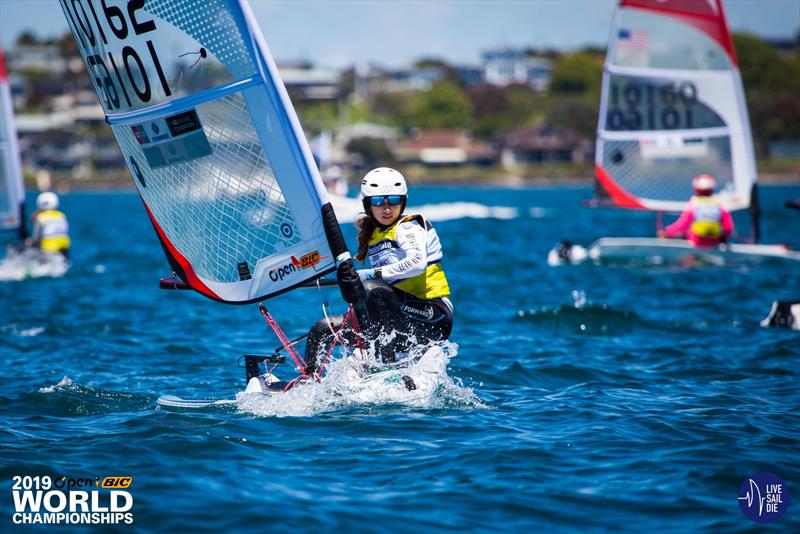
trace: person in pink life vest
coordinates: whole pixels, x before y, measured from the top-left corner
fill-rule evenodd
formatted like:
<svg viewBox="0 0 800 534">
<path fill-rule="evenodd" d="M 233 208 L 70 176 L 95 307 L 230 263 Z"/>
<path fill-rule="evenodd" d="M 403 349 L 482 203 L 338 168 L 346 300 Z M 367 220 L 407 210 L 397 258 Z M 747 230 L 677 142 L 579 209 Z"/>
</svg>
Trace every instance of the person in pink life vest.
<svg viewBox="0 0 800 534">
<path fill-rule="evenodd" d="M 709 175 L 700 175 L 695 177 L 692 184 L 695 193 L 678 219 L 663 230 L 658 231 L 658 237 L 677 238 L 684 235 L 695 247 L 711 247 L 727 241 L 734 228 L 733 220 L 730 214 L 713 195 L 716 184 L 714 178 Z"/>
</svg>

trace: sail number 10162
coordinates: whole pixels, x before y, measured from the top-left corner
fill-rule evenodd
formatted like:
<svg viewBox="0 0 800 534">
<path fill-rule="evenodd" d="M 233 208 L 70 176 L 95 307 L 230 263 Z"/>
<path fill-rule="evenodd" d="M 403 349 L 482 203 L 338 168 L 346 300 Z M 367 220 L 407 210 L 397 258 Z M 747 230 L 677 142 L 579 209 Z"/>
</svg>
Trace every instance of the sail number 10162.
<svg viewBox="0 0 800 534">
<path fill-rule="evenodd" d="M 172 94 L 153 42 L 149 39 L 144 42 L 147 50 L 142 53 L 129 44 L 125 44 L 126 39 L 156 31 L 156 22 L 140 11 L 144 6 L 146 0 L 129 0 L 124 7 L 109 5 L 108 0 L 102 0 L 98 3 L 90 0 L 60 0 L 72 28 L 76 40 L 83 49 L 88 69 L 107 110 L 121 109 L 124 100 L 128 107 L 134 107 L 134 100 L 140 103 L 148 103 L 153 97 L 153 83 L 158 83 L 166 97 Z M 121 53 L 116 57 L 110 52 L 104 51 L 110 40 L 122 41 Z M 158 79 L 152 82 L 148 73 L 151 65 Z"/>
</svg>

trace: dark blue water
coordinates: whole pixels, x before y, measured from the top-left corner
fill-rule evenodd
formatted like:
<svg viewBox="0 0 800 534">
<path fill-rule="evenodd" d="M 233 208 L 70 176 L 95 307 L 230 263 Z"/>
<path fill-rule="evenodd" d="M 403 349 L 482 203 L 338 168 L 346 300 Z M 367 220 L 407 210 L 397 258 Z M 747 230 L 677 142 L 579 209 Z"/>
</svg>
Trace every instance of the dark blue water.
<svg viewBox="0 0 800 534">
<path fill-rule="evenodd" d="M 453 340 L 458 346 L 447 370 L 450 382 L 422 401 L 406 403 L 376 394 L 354 398 L 295 397 L 291 405 L 268 399 L 186 412 L 156 408 L 156 397 L 167 392 L 190 397 L 232 398 L 244 385 L 238 355 L 270 350 L 277 344 L 254 306 L 225 306 L 192 293 L 159 291 L 158 277 L 168 274 L 162 253 L 137 195 L 113 193 L 65 195 L 62 202 L 72 224 L 74 266 L 63 278 L 0 284 L 1 411 L 0 446 L 0 523 L 6 532 L 12 525 L 11 478 L 16 475 L 86 476 L 133 475 L 134 523 L 140 531 L 346 531 L 529 531 L 540 526 L 573 531 L 747 531 L 755 526 L 739 511 L 738 486 L 754 471 L 771 471 L 781 476 L 800 500 L 800 333 L 759 327 L 773 299 L 800 297 L 800 265 L 780 262 L 718 266 L 547 266 L 546 253 L 562 237 L 586 244 L 603 235 L 653 235 L 656 220 L 653 214 L 578 208 L 590 189 L 484 189 L 480 188 L 415 188 L 413 203 L 469 201 L 520 208 L 516 219 L 453 220 L 437 223 L 457 313 Z M 800 196 L 800 186 L 762 189 L 764 241 L 800 245 L 800 213 L 781 208 L 784 199 Z M 305 289 L 267 302 L 290 336 L 299 335 L 321 314 L 318 291 Z M 779 525 L 789 531 L 800 528 L 800 503 L 793 503 Z M 736 215 L 744 235 L 748 220 Z"/>
</svg>

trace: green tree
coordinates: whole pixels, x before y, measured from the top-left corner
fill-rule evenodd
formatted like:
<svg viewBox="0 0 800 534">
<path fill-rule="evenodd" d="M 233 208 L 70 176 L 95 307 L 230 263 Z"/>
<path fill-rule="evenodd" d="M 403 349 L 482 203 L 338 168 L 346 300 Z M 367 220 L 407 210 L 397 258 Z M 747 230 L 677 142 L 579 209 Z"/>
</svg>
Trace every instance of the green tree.
<svg viewBox="0 0 800 534">
<path fill-rule="evenodd" d="M 733 39 L 746 96 L 755 147 L 759 156 L 767 156 L 769 143 L 774 140 L 800 138 L 800 56 L 784 57 L 757 36 L 746 34 L 734 34 Z"/>
<path fill-rule="evenodd" d="M 533 124 L 539 116 L 541 108 L 541 98 L 528 87 L 521 85 L 514 85 L 506 87 L 483 84 L 469 89 L 467 93 L 472 103 L 474 112 L 474 125 L 473 130 L 477 137 L 490 138 L 495 137 L 507 131 Z"/>
<path fill-rule="evenodd" d="M 20 33 L 16 40 L 16 44 L 19 46 L 31 46 L 39 44 L 39 41 L 35 34 L 30 30 L 25 30 L 21 33 Z"/>
<path fill-rule="evenodd" d="M 426 128 L 469 128 L 472 124 L 472 104 L 462 89 L 457 85 L 448 81 L 440 81 L 433 84 L 430 89 L 415 96 L 408 105 L 408 126 Z"/>
<path fill-rule="evenodd" d="M 590 99 L 599 99 L 602 76 L 602 57 L 588 52 L 578 52 L 576 53 L 566 54 L 555 60 L 552 70 L 550 88 L 551 92 L 557 94 L 583 95 Z"/>
<path fill-rule="evenodd" d="M 393 126 L 407 126 L 410 122 L 408 111 L 411 103 L 415 97 L 411 92 L 382 92 L 374 95 L 371 100 L 369 108 L 371 119 L 376 122 Z"/>
<path fill-rule="evenodd" d="M 592 139 L 595 135 L 599 105 L 598 101 L 592 101 L 579 95 L 562 95 L 551 98 L 546 110 L 546 123 L 562 128 L 574 130 L 582 137 Z"/>
<path fill-rule="evenodd" d="M 333 128 L 338 124 L 338 113 L 337 102 L 333 101 L 325 101 L 321 102 L 307 101 L 305 102 L 299 99 L 295 99 L 297 111 L 302 123 L 315 129 L 320 131 Z"/>
<path fill-rule="evenodd" d="M 414 67 L 421 69 L 425 69 L 429 68 L 438 70 L 445 79 L 459 85 L 462 85 L 457 69 L 452 66 L 443 60 L 431 57 L 432 58 L 424 58 L 415 62 Z"/>
</svg>

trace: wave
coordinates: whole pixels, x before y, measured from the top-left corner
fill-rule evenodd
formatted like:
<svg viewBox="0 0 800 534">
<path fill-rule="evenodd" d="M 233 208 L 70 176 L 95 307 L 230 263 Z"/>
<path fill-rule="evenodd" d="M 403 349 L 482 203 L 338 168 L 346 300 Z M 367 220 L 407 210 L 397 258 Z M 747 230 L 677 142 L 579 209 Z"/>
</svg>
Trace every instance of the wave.
<svg viewBox="0 0 800 534">
<path fill-rule="evenodd" d="M 645 323 L 635 312 L 624 310 L 617 310 L 607 305 L 595 305 L 591 304 L 580 306 L 564 304 L 554 307 L 544 307 L 539 309 L 519 310 L 513 320 L 531 324 L 538 327 L 587 335 L 616 335 L 632 331 Z"/>
<path fill-rule="evenodd" d="M 84 416 L 123 412 L 144 408 L 152 403 L 151 399 L 143 395 L 95 388 L 74 382 L 69 376 L 64 376 L 60 381 L 53 385 L 41 387 L 37 391 L 26 394 L 24 399 L 19 399 L 22 408 L 28 411 L 32 409 L 41 415 L 62 416 Z"/>
<path fill-rule="evenodd" d="M 512 219 L 518 217 L 518 212 L 517 208 L 501 206 L 489 206 L 472 202 L 451 202 L 447 203 L 427 204 L 419 206 L 409 206 L 405 211 L 423 214 L 427 219 L 433 222 L 437 222 L 467 218 L 484 219 L 488 218 L 501 219 Z M 340 223 L 354 222 L 360 212 L 364 211 L 361 201 L 357 198 L 352 198 L 335 195 L 329 195 L 330 199 Z"/>
</svg>

